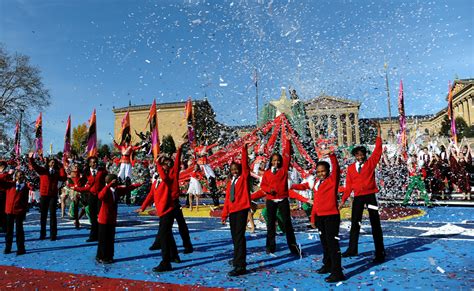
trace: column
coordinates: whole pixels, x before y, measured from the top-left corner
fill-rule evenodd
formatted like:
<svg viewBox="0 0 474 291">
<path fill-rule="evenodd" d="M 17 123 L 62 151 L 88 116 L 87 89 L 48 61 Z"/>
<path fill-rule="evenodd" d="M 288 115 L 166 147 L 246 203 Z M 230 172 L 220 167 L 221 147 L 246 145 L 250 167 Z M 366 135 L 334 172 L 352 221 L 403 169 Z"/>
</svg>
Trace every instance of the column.
<svg viewBox="0 0 474 291">
<path fill-rule="evenodd" d="M 470 118 L 470 122 L 473 123 L 474 123 L 474 110 L 473 106 L 472 97 L 470 96 L 466 97 L 469 99 L 467 99 L 468 105 L 468 113 Z M 469 124 L 470 126 L 473 124 Z"/>
<path fill-rule="evenodd" d="M 345 114 L 346 128 L 347 145 L 350 146 L 352 143 L 352 128 L 350 120 L 350 114 Z"/>
<path fill-rule="evenodd" d="M 469 107 L 467 101 L 467 99 L 464 99 L 462 105 L 463 103 L 463 117 L 469 127 L 471 124 L 471 122 L 469 112 Z"/>
<path fill-rule="evenodd" d="M 329 138 L 331 136 L 332 132 L 332 115 L 330 114 L 328 115 L 327 116 L 327 123 L 328 123 L 327 127 L 328 133 L 326 138 Z"/>
<path fill-rule="evenodd" d="M 354 113 L 354 119 L 355 133 L 356 141 L 354 141 L 358 144 L 360 144 L 360 133 L 359 126 L 358 113 Z"/>
<path fill-rule="evenodd" d="M 336 114 L 337 122 L 337 134 L 338 146 L 342 146 L 343 144 L 343 130 L 341 120 L 341 114 Z"/>
</svg>

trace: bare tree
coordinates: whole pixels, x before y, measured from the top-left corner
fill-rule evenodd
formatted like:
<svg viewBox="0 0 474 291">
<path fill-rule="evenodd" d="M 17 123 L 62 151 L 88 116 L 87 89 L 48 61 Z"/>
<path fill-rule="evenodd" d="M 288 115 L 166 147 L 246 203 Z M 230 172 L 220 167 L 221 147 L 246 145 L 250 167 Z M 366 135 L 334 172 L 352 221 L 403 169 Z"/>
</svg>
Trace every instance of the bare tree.
<svg viewBox="0 0 474 291">
<path fill-rule="evenodd" d="M 22 125 L 22 137 L 26 139 L 29 145 L 34 125 L 31 118 L 46 107 L 50 105 L 50 96 L 49 91 L 45 88 L 40 75 L 40 70 L 36 67 L 30 64 L 30 57 L 17 53 L 9 54 L 0 42 L 0 123 L 2 124 L 0 132 L 0 139 L 7 139 L 5 132 L 12 128 L 22 115 L 23 120 Z"/>
</svg>

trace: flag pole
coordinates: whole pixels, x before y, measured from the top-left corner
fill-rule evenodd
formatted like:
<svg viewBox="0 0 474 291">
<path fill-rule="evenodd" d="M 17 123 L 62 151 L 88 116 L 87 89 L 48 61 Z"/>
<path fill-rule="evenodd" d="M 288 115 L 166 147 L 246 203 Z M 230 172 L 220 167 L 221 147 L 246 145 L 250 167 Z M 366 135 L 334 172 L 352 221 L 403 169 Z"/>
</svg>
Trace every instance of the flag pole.
<svg viewBox="0 0 474 291">
<path fill-rule="evenodd" d="M 256 68 L 255 69 L 255 81 L 256 97 L 256 124 L 258 128 L 259 115 L 259 111 L 258 96 L 258 72 Z"/>
<path fill-rule="evenodd" d="M 392 118 L 391 115 L 391 102 L 388 77 L 388 64 L 384 62 L 385 74 L 386 87 L 387 97 L 388 112 L 389 118 L 389 130 L 388 134 L 389 140 L 391 140 L 393 136 Z"/>
</svg>

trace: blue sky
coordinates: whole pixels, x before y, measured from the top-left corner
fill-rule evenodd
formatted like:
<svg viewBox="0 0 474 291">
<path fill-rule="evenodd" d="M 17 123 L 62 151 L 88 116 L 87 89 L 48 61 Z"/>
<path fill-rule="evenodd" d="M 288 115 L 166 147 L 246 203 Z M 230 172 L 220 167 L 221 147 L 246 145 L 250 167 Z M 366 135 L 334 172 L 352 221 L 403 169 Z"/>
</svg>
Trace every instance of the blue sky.
<svg viewBox="0 0 474 291">
<path fill-rule="evenodd" d="M 302 99 L 310 99 L 321 93 L 361 101 L 361 117 L 387 116 L 383 63 L 388 61 L 392 106 L 395 113 L 399 79 L 404 81 L 407 114 L 422 114 L 435 113 L 444 107 L 448 80 L 474 77 L 474 53 L 473 26 L 474 0 L 437 1 L 279 1 L 275 0 L 213 1 L 53 0 L 0 0 L 0 40 L 10 52 L 18 51 L 31 57 L 31 61 L 41 69 L 45 85 L 51 90 L 52 104 L 44 113 L 44 144 L 54 143 L 56 150 L 62 149 L 66 118 L 71 112 L 74 126 L 87 120 L 93 109 L 97 109 L 99 138 L 109 143 L 108 133 L 113 131 L 112 107 L 125 107 L 130 99 L 133 104 L 150 104 L 155 97 L 160 102 L 182 101 L 190 96 L 194 99 L 202 99 L 206 93 L 219 121 L 229 124 L 249 124 L 255 121 L 255 91 L 252 85 L 253 70 L 257 67 L 260 77 L 260 103 L 279 97 L 281 87 L 293 86 Z"/>
</svg>

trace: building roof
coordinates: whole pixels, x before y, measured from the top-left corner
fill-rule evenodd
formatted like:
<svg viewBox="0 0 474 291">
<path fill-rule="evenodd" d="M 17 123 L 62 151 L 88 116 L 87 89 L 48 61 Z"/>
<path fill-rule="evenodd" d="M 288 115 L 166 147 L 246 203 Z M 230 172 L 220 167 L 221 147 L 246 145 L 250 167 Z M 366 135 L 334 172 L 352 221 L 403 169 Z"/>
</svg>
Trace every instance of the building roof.
<svg viewBox="0 0 474 291">
<path fill-rule="evenodd" d="M 357 101 L 347 99 L 339 97 L 331 96 L 330 96 L 323 94 L 312 99 L 305 101 L 304 102 L 305 106 L 314 106 L 321 105 L 324 107 L 331 106 L 339 108 L 342 106 L 343 107 L 360 107 L 361 103 Z"/>
<path fill-rule="evenodd" d="M 130 112 L 134 111 L 138 111 L 149 110 L 152 104 L 144 104 L 142 105 L 134 105 L 125 107 L 117 108 L 113 108 L 113 113 L 118 113 L 130 111 Z M 183 102 L 175 102 L 157 103 L 157 109 L 174 108 L 183 108 L 183 111 L 186 103 L 186 101 L 181 101 Z M 208 103 L 207 99 L 203 99 L 205 100 L 194 100 L 192 101 L 193 105 Z"/>
</svg>

